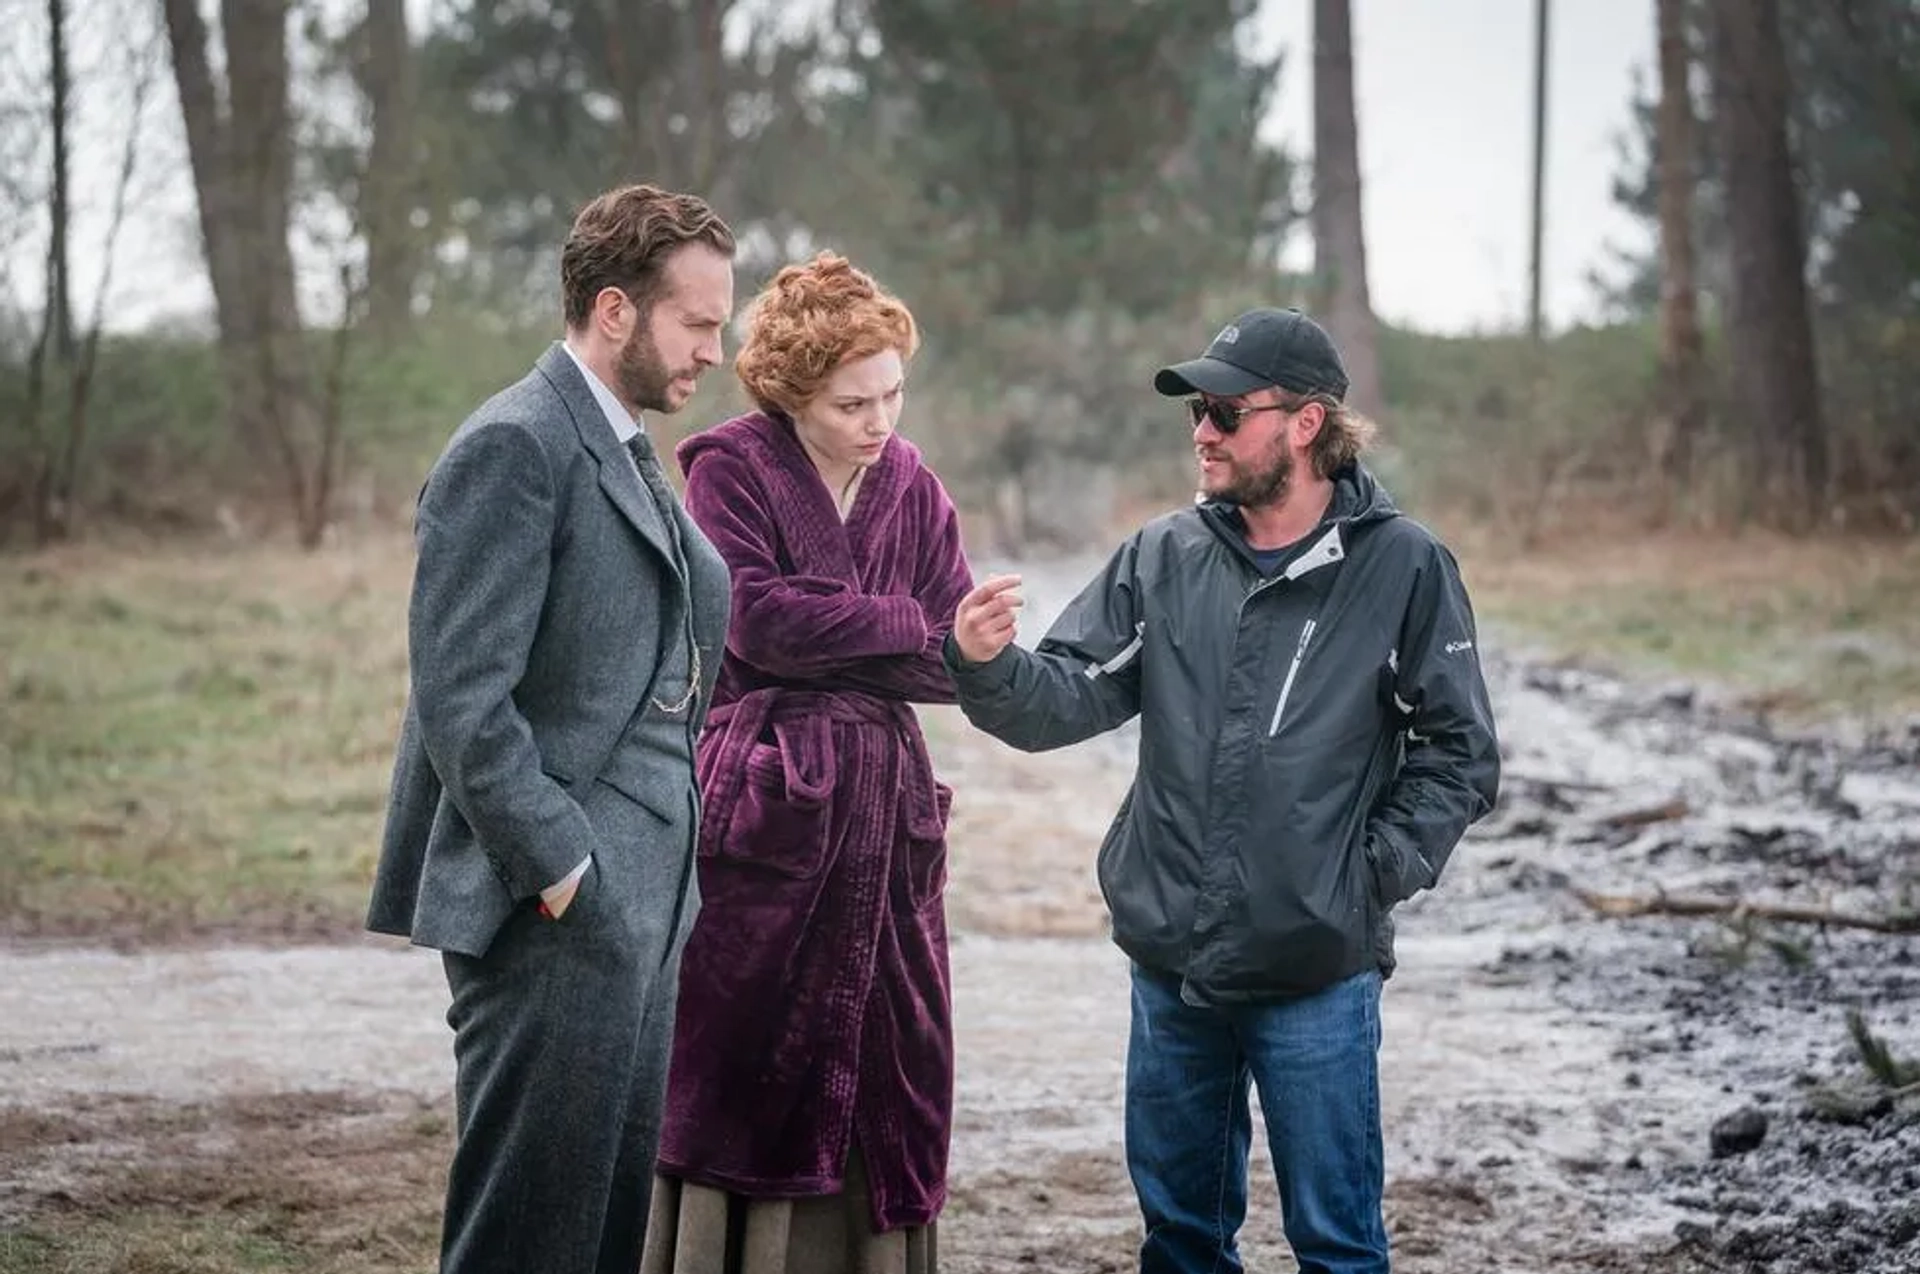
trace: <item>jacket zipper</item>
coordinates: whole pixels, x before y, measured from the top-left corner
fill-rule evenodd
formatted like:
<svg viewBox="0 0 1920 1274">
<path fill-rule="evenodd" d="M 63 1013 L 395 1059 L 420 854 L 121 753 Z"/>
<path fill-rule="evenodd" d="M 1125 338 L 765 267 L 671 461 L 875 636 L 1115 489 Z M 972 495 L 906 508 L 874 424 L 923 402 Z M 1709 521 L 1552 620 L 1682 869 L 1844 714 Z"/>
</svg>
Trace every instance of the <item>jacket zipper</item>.
<svg viewBox="0 0 1920 1274">
<path fill-rule="evenodd" d="M 1297 579 L 1316 569 L 1343 560 L 1345 556 L 1340 526 L 1336 524 L 1311 548 L 1294 561 L 1281 576 L 1264 581 L 1254 587 L 1242 600 L 1240 609 L 1243 614 L 1247 604 L 1260 594 L 1284 582 Z M 1310 641 L 1317 626 L 1317 611 L 1303 626 L 1294 655 L 1283 682 L 1270 725 L 1268 738 L 1275 737 Z"/>
<path fill-rule="evenodd" d="M 1294 654 L 1282 684 L 1269 728 L 1269 739 L 1276 736 L 1308 646 L 1317 624 L 1316 618 L 1309 618 L 1302 628 Z"/>
</svg>

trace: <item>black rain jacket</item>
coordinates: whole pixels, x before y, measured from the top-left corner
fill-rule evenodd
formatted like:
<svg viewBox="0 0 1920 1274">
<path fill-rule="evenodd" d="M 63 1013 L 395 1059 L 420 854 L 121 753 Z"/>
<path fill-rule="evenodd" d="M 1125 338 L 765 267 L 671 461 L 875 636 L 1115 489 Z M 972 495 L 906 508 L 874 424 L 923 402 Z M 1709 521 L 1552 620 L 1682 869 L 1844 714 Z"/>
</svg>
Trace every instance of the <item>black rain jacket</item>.
<svg viewBox="0 0 1920 1274">
<path fill-rule="evenodd" d="M 1391 908 L 1435 881 L 1466 828 L 1493 806 L 1501 761 L 1469 602 L 1452 555 L 1428 529 L 1401 515 L 1368 471 L 1356 463 L 1338 474 L 1328 515 L 1276 576 L 1261 575 L 1231 506 L 1208 503 L 1155 519 L 1125 542 L 1032 651 L 1012 645 L 986 664 L 965 665 L 950 637 L 946 649 L 966 717 L 1012 747 L 1035 752 L 1078 742 L 1140 716 L 1138 772 L 1099 853 L 1098 872 L 1117 944 L 1142 967 L 1180 978 L 1192 1003 L 1261 1003 L 1306 995 L 1371 967 L 1393 970 Z"/>
</svg>

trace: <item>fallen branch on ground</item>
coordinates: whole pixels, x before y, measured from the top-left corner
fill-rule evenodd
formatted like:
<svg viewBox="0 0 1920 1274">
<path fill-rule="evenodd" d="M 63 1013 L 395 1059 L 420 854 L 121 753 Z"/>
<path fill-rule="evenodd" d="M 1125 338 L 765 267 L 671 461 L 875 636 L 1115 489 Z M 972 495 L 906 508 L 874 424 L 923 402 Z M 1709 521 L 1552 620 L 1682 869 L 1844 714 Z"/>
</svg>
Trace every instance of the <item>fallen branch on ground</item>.
<svg viewBox="0 0 1920 1274">
<path fill-rule="evenodd" d="M 1651 915 L 1700 916 L 1722 916 L 1735 919 L 1750 918 L 1867 930 L 1892 934 L 1920 933 L 1920 913 L 1896 913 L 1881 916 L 1841 912 L 1823 907 L 1692 896 L 1657 894 L 1646 897 L 1611 895 L 1575 889 L 1576 896 L 1597 914 L 1611 918 L 1627 918 Z"/>
<path fill-rule="evenodd" d="M 1634 807 L 1607 814 L 1595 820 L 1601 825 L 1613 829 L 1631 829 L 1686 818 L 1691 812 L 1689 803 L 1682 797 L 1675 797 L 1652 805 Z"/>
<path fill-rule="evenodd" d="M 1618 790 L 1616 785 L 1534 773 L 1503 767 L 1501 778 L 1503 784 L 1535 786 L 1579 792 L 1610 793 Z"/>
</svg>

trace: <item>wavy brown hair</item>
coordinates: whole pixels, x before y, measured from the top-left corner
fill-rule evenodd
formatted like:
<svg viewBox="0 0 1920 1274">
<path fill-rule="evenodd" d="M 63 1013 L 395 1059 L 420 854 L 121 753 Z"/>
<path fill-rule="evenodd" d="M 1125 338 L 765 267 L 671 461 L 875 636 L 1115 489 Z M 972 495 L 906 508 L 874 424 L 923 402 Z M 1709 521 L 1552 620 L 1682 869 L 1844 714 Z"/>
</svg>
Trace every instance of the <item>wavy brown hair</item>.
<svg viewBox="0 0 1920 1274">
<path fill-rule="evenodd" d="M 894 350 L 908 360 L 918 347 L 918 329 L 907 307 L 838 253 L 822 252 L 806 263 L 784 267 L 753 301 L 747 318 L 747 331 L 734 368 L 745 390 L 763 410 L 792 414 L 813 400 L 836 368 L 846 361 Z"/>
<path fill-rule="evenodd" d="M 736 249 L 732 231 L 704 201 L 695 196 L 668 191 L 638 183 L 602 193 L 579 211 L 561 253 L 561 275 L 565 321 L 570 331 L 582 328 L 591 313 L 595 298 L 608 286 L 624 291 L 643 313 L 649 311 L 662 290 L 664 264 L 673 251 L 690 242 L 702 242 L 731 259 Z"/>
<path fill-rule="evenodd" d="M 1307 405 L 1316 403 L 1322 406 L 1324 414 L 1323 425 L 1308 448 L 1316 477 L 1328 480 L 1370 448 L 1378 431 L 1375 423 L 1331 394 L 1326 392 L 1296 393 L 1276 387 L 1283 407 L 1291 414 Z"/>
</svg>

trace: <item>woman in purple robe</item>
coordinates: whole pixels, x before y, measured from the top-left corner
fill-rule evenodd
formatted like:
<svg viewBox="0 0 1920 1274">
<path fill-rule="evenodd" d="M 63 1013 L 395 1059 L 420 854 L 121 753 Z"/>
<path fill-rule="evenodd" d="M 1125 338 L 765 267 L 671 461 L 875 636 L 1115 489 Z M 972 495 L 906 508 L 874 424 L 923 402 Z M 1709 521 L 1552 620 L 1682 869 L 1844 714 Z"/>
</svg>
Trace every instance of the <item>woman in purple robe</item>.
<svg viewBox="0 0 1920 1274">
<path fill-rule="evenodd" d="M 944 898 L 948 789 L 936 780 L 912 702 L 954 702 L 940 649 L 971 578 L 952 501 L 913 445 L 896 433 L 917 328 L 906 308 L 843 258 L 828 253 L 781 271 L 755 302 L 735 370 L 760 409 L 688 438 L 678 449 L 689 511 L 729 564 L 733 611 L 718 686 L 697 757 L 703 805 L 698 866 L 702 906 L 684 954 L 669 1090 L 643 1274 L 720 1270 L 759 1274 L 835 1271 L 917 1274 L 936 1270 L 935 1220 L 944 1202 L 953 1095 L 953 1053 Z"/>
</svg>

